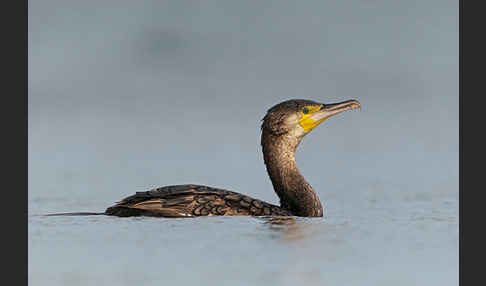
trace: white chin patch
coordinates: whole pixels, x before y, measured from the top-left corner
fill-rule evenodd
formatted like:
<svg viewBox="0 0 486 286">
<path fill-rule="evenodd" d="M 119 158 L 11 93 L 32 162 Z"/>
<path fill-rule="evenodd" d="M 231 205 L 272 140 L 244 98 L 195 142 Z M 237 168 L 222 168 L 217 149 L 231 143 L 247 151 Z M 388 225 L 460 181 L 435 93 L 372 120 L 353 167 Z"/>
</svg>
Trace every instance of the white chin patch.
<svg viewBox="0 0 486 286">
<path fill-rule="evenodd" d="M 299 125 L 301 124 L 296 124 L 294 128 L 293 127 L 289 133 L 289 135 L 296 138 L 300 138 L 304 136 L 307 132 L 305 132 L 304 128 Z"/>
<path fill-rule="evenodd" d="M 286 118 L 284 124 L 287 125 L 289 131 L 288 135 L 295 138 L 299 138 L 303 137 L 306 133 L 304 129 L 298 122 L 301 116 L 296 113 L 296 114 L 290 116 Z"/>
</svg>

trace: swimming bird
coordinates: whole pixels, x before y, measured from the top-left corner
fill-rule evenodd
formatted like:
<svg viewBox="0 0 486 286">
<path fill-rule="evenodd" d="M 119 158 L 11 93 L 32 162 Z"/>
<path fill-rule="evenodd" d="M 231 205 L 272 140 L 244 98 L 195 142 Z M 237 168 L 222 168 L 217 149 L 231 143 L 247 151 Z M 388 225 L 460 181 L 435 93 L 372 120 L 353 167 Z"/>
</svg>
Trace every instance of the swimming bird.
<svg viewBox="0 0 486 286">
<path fill-rule="evenodd" d="M 316 192 L 304 178 L 297 168 L 295 158 L 295 152 L 303 137 L 328 118 L 344 111 L 362 107 L 357 100 L 348 100 L 343 102 L 331 104 L 325 104 L 303 99 L 295 99 L 282 102 L 270 108 L 262 120 L 261 131 L 261 143 L 265 165 L 274 189 L 280 200 L 280 206 L 265 202 L 233 191 L 194 184 L 167 186 L 141 192 L 125 198 L 108 208 L 101 214 L 124 217 L 133 216 L 176 217 L 223 216 L 235 215 L 256 216 L 282 216 L 323 217 L 323 207 Z"/>
</svg>

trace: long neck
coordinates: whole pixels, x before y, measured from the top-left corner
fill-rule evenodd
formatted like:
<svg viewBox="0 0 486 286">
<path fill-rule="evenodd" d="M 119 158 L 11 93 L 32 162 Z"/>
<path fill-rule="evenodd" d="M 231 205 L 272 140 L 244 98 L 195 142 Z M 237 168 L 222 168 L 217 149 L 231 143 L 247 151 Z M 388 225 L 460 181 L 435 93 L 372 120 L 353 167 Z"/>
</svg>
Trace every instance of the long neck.
<svg viewBox="0 0 486 286">
<path fill-rule="evenodd" d="M 272 182 L 274 189 L 280 199 L 281 207 L 290 211 L 296 216 L 311 217 L 321 217 L 323 214 L 323 209 L 317 194 L 307 182 L 297 168 L 295 158 L 295 151 L 301 140 L 290 136 L 282 135 L 274 135 L 263 130 L 261 142 L 263 150 L 265 164 L 270 178 Z"/>
</svg>

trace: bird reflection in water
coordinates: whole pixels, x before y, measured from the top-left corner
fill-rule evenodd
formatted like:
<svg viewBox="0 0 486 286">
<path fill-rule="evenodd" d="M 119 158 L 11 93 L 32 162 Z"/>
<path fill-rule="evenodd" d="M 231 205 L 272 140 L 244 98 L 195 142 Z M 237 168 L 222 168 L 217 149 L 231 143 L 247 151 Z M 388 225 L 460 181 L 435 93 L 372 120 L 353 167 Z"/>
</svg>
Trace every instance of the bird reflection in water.
<svg viewBox="0 0 486 286">
<path fill-rule="evenodd" d="M 297 218 L 290 216 L 270 216 L 266 217 L 258 217 L 258 219 L 262 221 L 264 226 L 268 228 L 272 233 L 272 237 L 276 239 L 280 240 L 284 242 L 291 242 L 298 241 L 304 239 L 309 236 L 312 232 L 313 227 L 313 223 L 311 223 L 306 219 Z"/>
</svg>

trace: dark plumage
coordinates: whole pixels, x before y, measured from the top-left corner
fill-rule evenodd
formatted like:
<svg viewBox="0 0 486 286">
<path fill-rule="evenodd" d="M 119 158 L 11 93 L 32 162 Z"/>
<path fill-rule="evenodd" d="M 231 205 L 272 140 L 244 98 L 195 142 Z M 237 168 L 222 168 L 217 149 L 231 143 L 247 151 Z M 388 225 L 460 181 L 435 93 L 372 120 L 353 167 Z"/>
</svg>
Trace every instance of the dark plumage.
<svg viewBox="0 0 486 286">
<path fill-rule="evenodd" d="M 284 216 L 291 215 L 288 211 L 282 209 L 277 206 L 237 193 L 231 191 L 198 185 L 177 185 L 175 186 L 167 186 L 144 192 L 137 192 L 136 194 L 126 198 L 114 206 L 108 208 L 105 212 L 108 215 L 125 216 L 143 216 L 178 217 L 212 216 L 217 215 L 249 215 L 253 216 L 276 215 L 280 215 Z"/>
<path fill-rule="evenodd" d="M 122 200 L 113 206 L 109 207 L 104 214 L 124 217 L 131 216 L 188 217 L 223 215 L 240 215 L 263 216 L 269 215 L 290 216 L 319 217 L 323 215 L 322 205 L 317 194 L 296 168 L 294 153 L 301 140 L 310 130 L 328 117 L 346 110 L 360 107 L 359 102 L 351 100 L 336 104 L 325 105 L 309 100 L 289 100 L 278 104 L 269 109 L 263 120 L 261 128 L 262 132 L 261 143 L 266 167 L 275 191 L 280 199 L 280 207 L 241 194 L 227 190 L 198 185 L 180 185 L 163 187 L 144 192 L 139 192 Z M 305 117 L 312 118 L 304 121 Z"/>
</svg>

